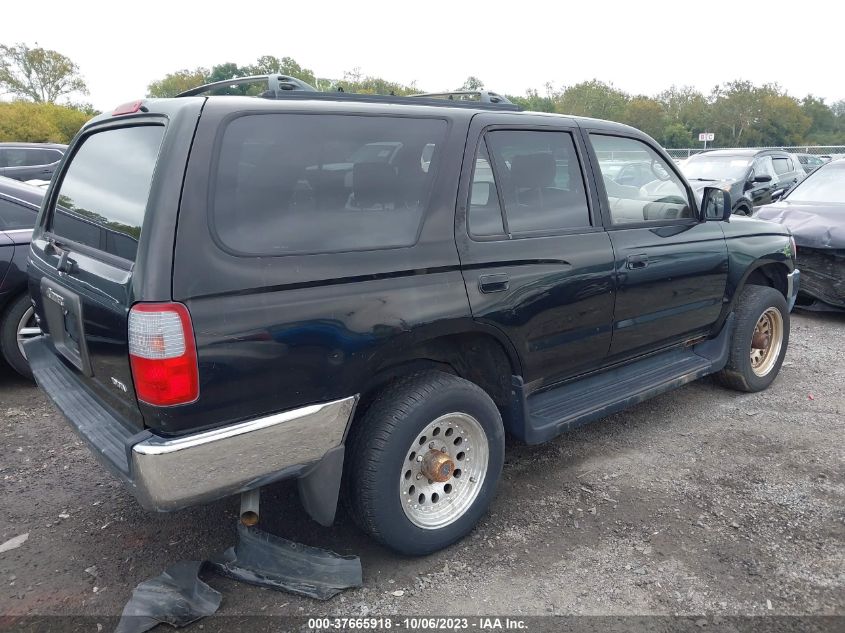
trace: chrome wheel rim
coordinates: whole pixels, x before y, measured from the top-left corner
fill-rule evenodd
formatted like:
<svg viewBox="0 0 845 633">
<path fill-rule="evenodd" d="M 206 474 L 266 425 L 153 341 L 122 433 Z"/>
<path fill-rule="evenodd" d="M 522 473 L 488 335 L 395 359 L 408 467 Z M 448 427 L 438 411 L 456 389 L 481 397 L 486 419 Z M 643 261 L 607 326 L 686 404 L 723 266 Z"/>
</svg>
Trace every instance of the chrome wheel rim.
<svg viewBox="0 0 845 633">
<path fill-rule="evenodd" d="M 41 334 L 41 330 L 36 321 L 34 308 L 31 305 L 24 313 L 19 321 L 17 329 L 17 343 L 20 353 L 24 358 L 26 357 L 23 346 L 24 342 L 32 338 Z"/>
<path fill-rule="evenodd" d="M 476 418 L 467 414 L 455 412 L 440 416 L 418 433 L 408 450 L 399 475 L 399 489 L 402 507 L 406 517 L 415 525 L 424 529 L 439 529 L 454 523 L 472 506 L 483 486 L 489 462 L 489 445 L 485 431 Z"/>
<path fill-rule="evenodd" d="M 782 345 L 784 328 L 782 314 L 776 307 L 770 307 L 759 317 L 753 333 L 750 353 L 751 367 L 755 375 L 763 377 L 769 374 L 774 367 L 779 357 Z"/>
</svg>

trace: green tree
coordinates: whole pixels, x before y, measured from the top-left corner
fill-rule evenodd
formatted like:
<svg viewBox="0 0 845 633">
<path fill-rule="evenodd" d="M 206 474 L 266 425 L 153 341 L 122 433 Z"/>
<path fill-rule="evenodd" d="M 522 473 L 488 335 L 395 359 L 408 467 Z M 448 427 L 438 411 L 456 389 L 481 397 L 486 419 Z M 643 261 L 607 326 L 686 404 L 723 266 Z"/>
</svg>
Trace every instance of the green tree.
<svg viewBox="0 0 845 633">
<path fill-rule="evenodd" d="M 836 117 L 833 111 L 824 101 L 824 99 L 817 98 L 812 95 L 807 95 L 801 102 L 801 109 L 804 115 L 810 118 L 811 122 L 810 126 L 807 132 L 806 141 L 807 143 L 819 142 L 834 136 L 837 130 L 837 122 Z"/>
<path fill-rule="evenodd" d="M 478 78 L 474 76 L 469 76 L 464 82 L 462 86 L 458 89 L 464 91 L 474 91 L 483 90 L 485 86 L 483 81 Z"/>
<path fill-rule="evenodd" d="M 609 84 L 594 79 L 567 87 L 557 99 L 555 110 L 561 113 L 579 116 L 585 116 L 616 121 L 620 121 L 624 118 L 626 105 L 629 99 L 628 95 Z"/>
<path fill-rule="evenodd" d="M 313 71 L 303 67 L 291 57 L 284 57 L 280 59 L 274 56 L 269 55 L 265 55 L 258 58 L 255 64 L 247 67 L 248 74 L 252 75 L 275 74 L 281 74 L 291 76 L 314 86 L 316 85 L 317 81 Z"/>
<path fill-rule="evenodd" d="M 202 85 L 209 82 L 209 78 L 210 70 L 200 67 L 192 70 L 186 69 L 177 71 L 168 74 L 163 78 L 149 84 L 147 90 L 147 96 L 160 98 L 167 97 L 173 97 L 182 92 Z"/>
<path fill-rule="evenodd" d="M 10 102 L 0 102 L 0 141 L 69 143 L 82 126 L 93 116 L 90 112 L 85 112 L 73 107 L 49 103 L 36 103 L 20 100 Z"/>
<path fill-rule="evenodd" d="M 667 134 L 671 126 L 673 138 L 680 140 L 682 136 L 677 126 L 683 126 L 691 140 L 697 133 L 708 131 L 711 124 L 711 107 L 704 95 L 694 88 L 687 86 L 679 87 L 673 86 L 656 97 L 662 103 L 667 117 Z"/>
<path fill-rule="evenodd" d="M 663 106 L 658 100 L 639 95 L 627 102 L 622 119 L 623 122 L 635 127 L 661 142 L 666 127 L 667 119 Z"/>
<path fill-rule="evenodd" d="M 785 94 L 764 94 L 761 99 L 761 119 L 758 126 L 761 145 L 775 145 L 790 146 L 797 145 L 802 143 L 812 123 L 812 119 L 804 113 L 797 100 Z"/>
<path fill-rule="evenodd" d="M 554 97 L 548 94 L 542 97 L 536 89 L 528 89 L 524 97 L 507 95 L 507 98 L 513 103 L 520 106 L 525 110 L 539 112 L 555 112 L 555 102 Z"/>
<path fill-rule="evenodd" d="M 667 148 L 690 148 L 693 144 L 693 138 L 691 133 L 683 124 L 675 122 L 676 123 L 669 123 L 665 128 L 663 132 L 662 145 Z"/>
<path fill-rule="evenodd" d="M 87 94 L 87 87 L 79 72 L 79 67 L 67 57 L 55 51 L 39 47 L 31 48 L 22 42 L 14 46 L 0 45 L 0 88 L 16 97 L 31 100 L 38 103 L 54 103 L 61 97 L 76 93 Z"/>
</svg>

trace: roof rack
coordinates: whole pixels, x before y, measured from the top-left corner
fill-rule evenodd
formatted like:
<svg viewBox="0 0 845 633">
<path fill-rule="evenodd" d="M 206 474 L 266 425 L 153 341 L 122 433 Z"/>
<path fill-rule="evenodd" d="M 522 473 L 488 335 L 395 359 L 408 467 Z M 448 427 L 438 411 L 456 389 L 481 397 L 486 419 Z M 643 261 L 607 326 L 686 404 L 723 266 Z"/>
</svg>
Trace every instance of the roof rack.
<svg viewBox="0 0 845 633">
<path fill-rule="evenodd" d="M 417 97 L 447 99 L 453 101 L 468 101 L 485 103 L 490 104 L 512 104 L 507 98 L 494 92 L 486 90 L 462 90 L 458 91 L 453 91 L 437 93 L 428 93 L 413 95 L 412 96 Z"/>
<path fill-rule="evenodd" d="M 177 94 L 176 97 L 196 96 L 214 89 L 261 82 L 267 82 L 268 90 L 259 96 L 278 97 L 282 92 L 291 91 L 298 91 L 317 92 L 314 87 L 294 77 L 278 74 L 269 74 L 234 78 L 205 84 Z"/>
<path fill-rule="evenodd" d="M 362 101 L 366 102 L 408 104 L 491 109 L 517 111 L 522 109 L 499 94 L 484 90 L 417 94 L 406 96 L 368 94 L 347 92 L 339 84 L 336 91 L 328 92 L 318 91 L 312 86 L 294 77 L 276 74 L 232 78 L 202 85 L 180 93 L 176 97 L 196 96 L 215 89 L 262 82 L 267 84 L 267 89 L 256 97 L 273 99 L 297 99 L 337 101 Z"/>
</svg>

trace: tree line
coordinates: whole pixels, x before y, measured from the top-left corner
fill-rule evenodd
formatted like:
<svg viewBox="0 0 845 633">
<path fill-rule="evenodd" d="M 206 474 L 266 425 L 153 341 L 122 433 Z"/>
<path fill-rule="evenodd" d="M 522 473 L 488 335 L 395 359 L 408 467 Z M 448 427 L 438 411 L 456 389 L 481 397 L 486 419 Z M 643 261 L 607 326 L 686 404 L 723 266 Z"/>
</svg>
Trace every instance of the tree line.
<svg viewBox="0 0 845 633">
<path fill-rule="evenodd" d="M 688 86 L 673 86 L 655 96 L 631 95 L 603 81 L 594 79 L 559 89 L 547 83 L 542 94 L 536 89 L 528 90 L 525 95 L 505 95 L 513 102 L 529 110 L 567 114 L 612 120 L 638 127 L 668 148 L 695 147 L 700 132 L 714 132 L 717 146 L 734 147 L 814 145 L 845 145 L 845 99 L 828 106 L 823 99 L 810 95 L 798 100 L 776 84 L 755 85 L 749 81 L 737 80 L 718 85 L 707 94 Z M 245 76 L 278 73 L 294 76 L 323 91 L 342 89 L 349 92 L 404 95 L 426 92 L 414 83 L 408 85 L 362 74 L 359 68 L 348 72 L 340 79 L 321 78 L 289 57 L 262 56 L 253 64 L 242 66 L 232 63 L 171 73 L 148 85 L 148 97 L 169 97 L 201 84 Z M 459 89 L 477 90 L 485 88 L 484 82 L 471 75 Z M 219 91 L 223 93 L 256 94 L 261 87 L 239 86 Z"/>
<path fill-rule="evenodd" d="M 629 94 L 609 83 L 594 79 L 559 88 L 548 82 L 542 90 L 530 89 L 523 95 L 506 95 L 513 102 L 529 110 L 593 117 L 626 123 L 646 132 L 667 148 L 697 147 L 699 132 L 714 132 L 716 147 L 823 145 L 845 145 L 845 99 L 828 105 L 824 99 L 811 95 L 799 99 L 790 95 L 777 84 L 756 85 L 742 79 L 717 85 L 707 94 L 689 86 L 673 86 L 654 96 Z M 76 132 L 96 111 L 87 104 L 57 104 L 58 100 L 79 94 L 87 94 L 87 88 L 76 64 L 56 51 L 19 44 L 12 46 L 0 45 L 0 89 L 14 98 L 12 102 L 0 102 L 0 140 L 68 142 Z M 245 66 L 230 62 L 213 66 L 178 70 L 150 83 L 147 89 L 147 97 L 169 97 L 203 84 L 240 77 L 277 73 L 293 76 L 323 91 L 341 90 L 356 93 L 405 95 L 426 92 L 414 83 L 405 84 L 363 74 L 358 67 L 335 79 L 321 77 L 292 58 L 266 55 Z M 217 90 L 223 94 L 259 94 L 263 89 L 257 85 L 241 85 Z M 480 90 L 486 86 L 478 77 L 471 76 L 457 89 Z"/>
</svg>

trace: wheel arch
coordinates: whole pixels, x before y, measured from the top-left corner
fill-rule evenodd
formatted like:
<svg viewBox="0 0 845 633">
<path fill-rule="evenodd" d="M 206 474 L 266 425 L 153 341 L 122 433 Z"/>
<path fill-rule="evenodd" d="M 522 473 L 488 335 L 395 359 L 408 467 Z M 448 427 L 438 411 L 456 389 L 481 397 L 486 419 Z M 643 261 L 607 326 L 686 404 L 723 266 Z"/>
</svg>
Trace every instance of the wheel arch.
<svg viewBox="0 0 845 633">
<path fill-rule="evenodd" d="M 444 331 L 442 327 L 435 330 L 413 332 L 396 340 L 392 346 L 373 359 L 369 366 L 369 377 L 362 387 L 358 413 L 365 411 L 375 394 L 390 381 L 400 376 L 427 370 L 436 370 L 450 373 L 475 383 L 491 396 L 505 419 L 511 407 L 512 389 L 512 375 L 522 376 L 521 361 L 512 343 L 497 329 L 471 320 Z M 506 429 L 509 423 L 505 420 Z"/>
</svg>

